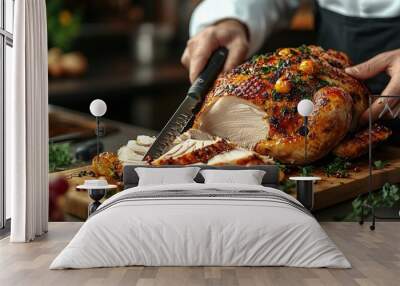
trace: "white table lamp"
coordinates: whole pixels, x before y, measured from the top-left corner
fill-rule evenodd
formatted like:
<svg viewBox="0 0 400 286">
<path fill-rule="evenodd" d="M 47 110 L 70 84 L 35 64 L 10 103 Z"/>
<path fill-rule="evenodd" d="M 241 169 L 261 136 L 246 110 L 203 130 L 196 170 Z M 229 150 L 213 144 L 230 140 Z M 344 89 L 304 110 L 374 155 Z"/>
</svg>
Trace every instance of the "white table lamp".
<svg viewBox="0 0 400 286">
<path fill-rule="evenodd" d="M 307 209 L 312 210 L 314 206 L 314 189 L 313 185 L 315 181 L 322 179 L 318 177 L 306 176 L 303 177 L 289 177 L 290 180 L 296 181 L 297 198 Z M 298 112 L 304 119 L 304 123 L 300 130 L 300 134 L 304 136 L 305 140 L 304 153 L 304 160 L 307 164 L 307 139 L 309 131 L 308 126 L 308 118 L 312 113 L 314 109 L 314 105 L 312 101 L 308 99 L 303 99 L 298 103 L 297 108 Z"/>
<path fill-rule="evenodd" d="M 100 128 L 100 117 L 101 117 L 105 114 L 107 110 L 107 106 L 105 102 L 100 99 L 96 99 L 91 102 L 91 103 L 89 108 L 92 115 L 96 117 L 96 127 L 97 147 L 97 155 L 99 155 L 100 149 L 100 144 L 99 137 L 104 135 L 104 130 Z"/>
<path fill-rule="evenodd" d="M 304 117 L 304 124 L 302 128 L 302 132 L 305 138 L 305 162 L 307 162 L 307 139 L 309 130 L 308 129 L 308 118 L 312 113 L 314 109 L 314 105 L 312 101 L 308 99 L 303 99 L 298 103 L 297 108 L 299 114 L 303 117 Z"/>
</svg>

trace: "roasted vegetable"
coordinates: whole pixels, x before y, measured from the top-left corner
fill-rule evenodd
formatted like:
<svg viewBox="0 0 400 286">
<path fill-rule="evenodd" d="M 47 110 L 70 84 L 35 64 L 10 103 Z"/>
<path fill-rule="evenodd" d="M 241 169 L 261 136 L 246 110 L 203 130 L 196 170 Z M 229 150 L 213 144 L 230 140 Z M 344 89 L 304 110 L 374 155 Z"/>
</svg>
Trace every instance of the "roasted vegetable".
<svg viewBox="0 0 400 286">
<path fill-rule="evenodd" d="M 122 175 L 123 167 L 116 154 L 109 152 L 104 152 L 94 157 L 92 161 L 92 169 L 96 176 L 104 176 L 109 183 L 116 183 L 122 180 Z"/>
</svg>

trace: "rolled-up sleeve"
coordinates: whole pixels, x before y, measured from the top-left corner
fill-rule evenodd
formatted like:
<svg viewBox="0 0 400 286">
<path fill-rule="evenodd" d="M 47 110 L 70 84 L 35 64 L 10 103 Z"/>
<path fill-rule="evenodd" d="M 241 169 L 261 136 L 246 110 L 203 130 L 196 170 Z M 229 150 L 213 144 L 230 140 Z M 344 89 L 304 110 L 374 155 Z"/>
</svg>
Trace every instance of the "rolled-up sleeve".
<svg viewBox="0 0 400 286">
<path fill-rule="evenodd" d="M 198 6 L 193 13 L 190 24 L 190 36 L 194 36 L 199 32 L 206 27 L 224 19 L 235 19 L 246 25 L 248 29 L 250 38 L 250 47 L 248 56 L 259 50 L 266 38 L 276 27 L 283 20 L 288 20 L 289 16 L 298 5 L 299 0 L 203 0 Z"/>
</svg>

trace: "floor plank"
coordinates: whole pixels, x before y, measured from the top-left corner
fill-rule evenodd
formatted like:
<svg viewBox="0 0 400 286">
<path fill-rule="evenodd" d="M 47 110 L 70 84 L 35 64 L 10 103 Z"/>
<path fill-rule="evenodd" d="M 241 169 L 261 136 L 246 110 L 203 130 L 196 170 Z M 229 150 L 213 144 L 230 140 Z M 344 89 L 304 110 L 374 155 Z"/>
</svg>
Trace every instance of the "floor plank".
<svg viewBox="0 0 400 286">
<path fill-rule="evenodd" d="M 296 285 L 313 286 L 326 285 L 383 286 L 399 285 L 398 278 L 400 271 L 400 222 L 379 222 L 375 231 L 370 231 L 368 225 L 360 226 L 356 223 L 330 222 L 323 222 L 322 225 L 331 238 L 345 254 L 352 264 L 353 268 L 348 270 L 338 269 L 314 269 L 279 267 L 127 267 L 78 270 L 63 270 L 51 271 L 47 268 L 54 258 L 66 245 L 83 224 L 78 222 L 66 222 L 64 223 L 50 223 L 49 233 L 29 244 L 10 244 L 8 238 L 0 240 L 0 285 L 5 286 L 65 285 L 69 286 L 82 285 L 86 286 L 95 285 L 177 286 L 185 285 L 202 286 L 214 286 L 218 285 L 237 286 Z"/>
</svg>

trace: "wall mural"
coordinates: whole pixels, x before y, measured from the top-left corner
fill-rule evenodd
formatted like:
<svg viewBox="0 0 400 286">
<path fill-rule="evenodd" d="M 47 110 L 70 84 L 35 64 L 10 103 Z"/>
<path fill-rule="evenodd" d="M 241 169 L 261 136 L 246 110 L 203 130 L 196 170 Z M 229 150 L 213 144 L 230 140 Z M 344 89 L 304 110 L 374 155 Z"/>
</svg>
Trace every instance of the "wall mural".
<svg viewBox="0 0 400 286">
<path fill-rule="evenodd" d="M 371 189 L 383 189 L 376 194 L 375 205 L 390 205 L 398 201 L 398 189 L 396 185 L 400 179 L 397 174 L 392 175 L 387 183 L 383 187 L 378 179 L 399 169 L 397 155 L 399 154 L 396 125 L 389 128 L 384 124 L 389 114 L 392 119 L 398 117 L 399 109 L 390 105 L 390 98 L 386 100 L 376 122 L 368 126 L 358 126 L 360 118 L 369 105 L 369 99 L 375 100 L 377 96 L 372 96 L 362 83 L 344 73 L 337 73 L 337 67 L 343 68 L 349 65 L 347 55 L 333 50 L 326 51 L 317 46 L 302 46 L 298 48 L 283 48 L 269 54 L 256 56 L 228 73 L 220 75 L 209 92 L 204 95 L 204 101 L 187 118 L 193 117 L 193 123 L 184 130 L 185 125 L 175 122 L 177 114 L 171 119 L 172 125 L 162 131 L 160 136 L 174 137 L 172 142 L 158 142 L 154 145 L 161 145 L 163 151 L 155 157 L 145 156 L 154 141 L 154 137 L 139 136 L 136 140 L 131 140 L 115 154 L 115 160 L 109 160 L 110 154 L 106 153 L 94 161 L 94 170 L 108 169 L 101 164 L 118 161 L 123 164 L 178 165 L 203 164 L 216 166 L 227 165 L 248 166 L 262 164 L 279 164 L 282 173 L 281 186 L 286 192 L 295 193 L 295 180 L 289 178 L 296 176 L 313 176 L 319 180 L 314 182 L 315 202 L 314 208 L 319 209 L 349 199 L 347 194 L 355 183 L 365 186 L 355 196 L 359 195 L 353 203 L 353 211 L 344 219 L 354 219 L 360 215 L 361 207 L 367 203 L 368 198 L 359 196 Z M 372 164 L 372 168 L 379 171 L 375 176 L 376 183 L 371 185 L 369 177 L 369 146 L 376 151 Z M 299 103 L 309 99 L 311 104 L 308 116 L 303 117 L 299 109 Z M 323 195 L 330 192 L 338 193 L 335 199 L 324 200 Z M 388 189 L 391 195 L 382 199 Z M 393 148 L 393 153 L 388 153 L 386 148 Z M 380 97 L 376 100 L 384 100 L 388 97 Z M 189 112 L 183 108 L 178 112 Z M 102 156 L 109 158 L 102 161 Z M 120 177 L 118 173 L 112 177 Z M 118 166 L 115 170 L 121 170 Z"/>
<path fill-rule="evenodd" d="M 66 213 L 86 219 L 89 200 L 74 186 L 82 184 L 85 178 L 104 177 L 108 183 L 119 187 L 107 191 L 106 198 L 123 189 L 123 169 L 125 165 L 145 165 L 156 166 L 204 164 L 210 166 L 240 166 L 275 165 L 280 167 L 280 189 L 296 197 L 300 184 L 312 184 L 312 205 L 316 213 L 345 202 L 348 212 L 338 211 L 335 219 L 358 220 L 365 204 L 388 206 L 398 203 L 400 158 L 398 143 L 400 107 L 392 105 L 389 97 L 369 96 L 378 92 L 375 84 L 362 80 L 344 71 L 353 61 L 360 62 L 359 55 L 351 51 L 347 54 L 335 49 L 327 49 L 307 43 L 315 43 L 315 39 L 307 34 L 314 28 L 311 20 L 305 26 L 295 16 L 293 39 L 284 39 L 278 34 L 259 53 L 227 72 L 219 74 L 225 59 L 216 52 L 211 62 L 190 89 L 189 73 L 179 61 L 186 46 L 190 16 L 199 1 L 189 1 L 184 5 L 171 4 L 167 10 L 153 1 L 127 1 L 117 4 L 109 0 L 80 2 L 58 0 L 48 2 L 49 71 L 50 133 L 50 173 L 57 173 L 55 183 L 51 185 L 51 217 L 61 221 Z M 89 104 L 98 98 L 107 105 L 107 112 L 99 119 L 89 113 Z M 369 100 L 383 100 L 379 110 L 374 112 L 371 127 L 365 112 L 370 104 Z M 369 161 L 369 138 L 374 157 Z M 307 5 L 307 18 L 312 20 L 313 14 Z M 305 35 L 295 36 L 299 29 L 306 29 Z M 302 183 L 299 178 L 307 177 L 310 183 Z M 369 188 L 375 191 L 373 195 L 368 195 Z M 370 165 L 373 175 L 370 183 Z M 367 208 L 365 214 L 372 212 Z"/>
</svg>

